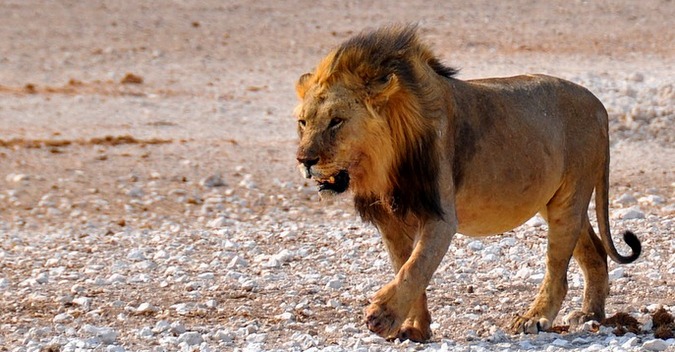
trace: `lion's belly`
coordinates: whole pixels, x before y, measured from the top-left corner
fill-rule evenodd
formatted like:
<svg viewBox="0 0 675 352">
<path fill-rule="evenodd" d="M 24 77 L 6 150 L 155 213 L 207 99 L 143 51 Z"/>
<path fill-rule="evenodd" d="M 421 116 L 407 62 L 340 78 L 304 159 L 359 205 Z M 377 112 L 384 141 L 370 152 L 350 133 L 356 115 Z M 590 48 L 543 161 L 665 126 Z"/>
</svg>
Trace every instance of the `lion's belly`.
<svg viewBox="0 0 675 352">
<path fill-rule="evenodd" d="M 522 224 L 544 208 L 560 186 L 563 172 L 562 159 L 550 156 L 538 155 L 534 154 L 529 160 L 510 163 L 498 162 L 491 169 L 489 163 L 482 163 L 480 169 L 469 170 L 465 176 L 465 180 L 455 196 L 455 202 L 458 224 L 458 232 L 471 236 L 484 236 L 501 233 L 512 229 Z"/>
</svg>

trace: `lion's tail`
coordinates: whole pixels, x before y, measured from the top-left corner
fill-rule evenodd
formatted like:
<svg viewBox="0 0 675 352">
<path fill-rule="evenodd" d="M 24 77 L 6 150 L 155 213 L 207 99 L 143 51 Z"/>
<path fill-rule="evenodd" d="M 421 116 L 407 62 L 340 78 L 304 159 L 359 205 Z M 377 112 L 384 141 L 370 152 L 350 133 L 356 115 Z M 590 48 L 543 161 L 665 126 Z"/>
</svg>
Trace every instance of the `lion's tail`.
<svg viewBox="0 0 675 352">
<path fill-rule="evenodd" d="M 632 252 L 631 256 L 624 256 L 618 253 L 611 236 L 609 222 L 609 169 L 609 147 L 607 147 L 606 154 L 606 161 L 604 171 L 599 179 L 595 189 L 595 201 L 596 213 L 600 236 L 604 245 L 606 251 L 611 259 L 620 264 L 625 264 L 634 262 L 640 256 L 642 248 L 640 241 L 634 233 L 630 231 L 624 231 L 623 238 L 627 245 L 631 248 Z"/>
</svg>

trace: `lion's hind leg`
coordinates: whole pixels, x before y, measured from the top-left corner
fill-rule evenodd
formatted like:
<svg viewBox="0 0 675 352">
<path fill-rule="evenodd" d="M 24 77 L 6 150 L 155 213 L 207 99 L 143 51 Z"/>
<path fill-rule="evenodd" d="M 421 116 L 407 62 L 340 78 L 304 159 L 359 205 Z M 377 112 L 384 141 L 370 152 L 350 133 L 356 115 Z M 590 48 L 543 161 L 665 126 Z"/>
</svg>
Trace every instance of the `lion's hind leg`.
<svg viewBox="0 0 675 352">
<path fill-rule="evenodd" d="M 564 320 L 572 325 L 578 325 L 590 320 L 600 321 L 605 318 L 605 301 L 609 291 L 607 260 L 607 255 L 600 238 L 596 235 L 590 223 L 587 218 L 585 224 L 574 251 L 574 257 L 583 272 L 585 285 L 584 286 L 583 303 L 581 311 L 574 311 L 567 315 Z"/>
<path fill-rule="evenodd" d="M 565 192 L 564 186 L 556 194 L 547 205 L 546 210 L 541 212 L 549 223 L 546 264 L 546 272 L 538 294 L 528 310 L 524 315 L 516 317 L 510 326 L 515 333 L 536 333 L 550 328 L 560 309 L 568 288 L 567 279 L 567 273 L 569 262 L 572 256 L 582 229 L 586 216 L 587 206 L 580 205 L 585 201 L 587 205 L 591 192 L 582 192 L 576 187 L 572 187 L 571 191 Z"/>
</svg>

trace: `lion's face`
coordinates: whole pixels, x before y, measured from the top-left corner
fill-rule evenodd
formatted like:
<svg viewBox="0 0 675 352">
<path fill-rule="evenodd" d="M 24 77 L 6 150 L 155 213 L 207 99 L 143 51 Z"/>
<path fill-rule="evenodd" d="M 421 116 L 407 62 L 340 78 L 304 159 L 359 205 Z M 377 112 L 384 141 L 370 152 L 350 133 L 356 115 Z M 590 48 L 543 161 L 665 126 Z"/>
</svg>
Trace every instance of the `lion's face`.
<svg viewBox="0 0 675 352">
<path fill-rule="evenodd" d="M 302 175 L 307 178 L 313 178 L 318 184 L 321 194 L 337 194 L 345 192 L 349 187 L 351 183 L 357 181 L 364 172 L 367 150 L 363 144 L 368 141 L 368 120 L 373 119 L 364 102 L 350 89 L 339 83 L 326 87 L 318 84 L 310 87 L 302 97 L 302 101 L 296 110 L 297 127 L 300 140 L 296 155 Z"/>
</svg>

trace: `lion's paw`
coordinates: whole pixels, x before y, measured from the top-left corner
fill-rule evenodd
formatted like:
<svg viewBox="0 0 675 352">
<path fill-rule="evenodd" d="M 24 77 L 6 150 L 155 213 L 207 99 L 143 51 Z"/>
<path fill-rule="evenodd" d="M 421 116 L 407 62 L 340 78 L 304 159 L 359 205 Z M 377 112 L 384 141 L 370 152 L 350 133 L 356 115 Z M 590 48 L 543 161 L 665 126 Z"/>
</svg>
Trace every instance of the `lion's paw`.
<svg viewBox="0 0 675 352">
<path fill-rule="evenodd" d="M 578 326 L 583 324 L 588 321 L 594 320 L 599 321 L 603 319 L 603 317 L 599 317 L 594 313 L 585 312 L 580 310 L 575 310 L 570 313 L 563 318 L 563 322 L 568 325 L 573 326 Z"/>
<path fill-rule="evenodd" d="M 549 329 L 553 326 L 548 319 L 544 318 L 533 317 L 523 316 L 516 316 L 513 321 L 510 328 L 515 333 L 537 334 L 540 331 L 544 331 Z"/>
<path fill-rule="evenodd" d="M 403 325 L 399 331 L 396 337 L 401 340 L 410 340 L 416 342 L 424 342 L 430 339 L 432 334 L 429 328 L 423 330 L 413 326 L 409 325 Z"/>
<path fill-rule="evenodd" d="M 401 319 L 397 317 L 394 311 L 385 306 L 374 303 L 366 308 L 365 313 L 365 321 L 368 329 L 378 335 L 386 338 L 395 336 L 401 324 Z"/>
</svg>

